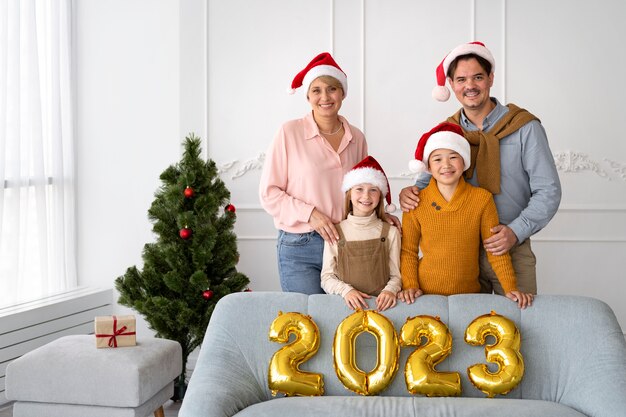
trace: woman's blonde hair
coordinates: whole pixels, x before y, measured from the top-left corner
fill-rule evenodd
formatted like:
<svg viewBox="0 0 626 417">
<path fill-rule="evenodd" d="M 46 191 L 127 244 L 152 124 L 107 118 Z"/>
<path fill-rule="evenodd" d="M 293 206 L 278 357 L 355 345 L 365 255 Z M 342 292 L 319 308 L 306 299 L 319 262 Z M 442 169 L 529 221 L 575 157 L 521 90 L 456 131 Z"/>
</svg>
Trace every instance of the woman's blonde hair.
<svg viewBox="0 0 626 417">
<path fill-rule="evenodd" d="M 347 218 L 349 214 L 352 214 L 353 206 L 351 200 L 351 189 L 346 191 L 345 195 L 344 214 L 343 219 Z M 379 219 L 383 219 L 385 214 L 385 199 L 383 195 L 381 190 L 379 188 L 380 196 L 378 204 L 375 210 L 376 214 Z"/>
</svg>

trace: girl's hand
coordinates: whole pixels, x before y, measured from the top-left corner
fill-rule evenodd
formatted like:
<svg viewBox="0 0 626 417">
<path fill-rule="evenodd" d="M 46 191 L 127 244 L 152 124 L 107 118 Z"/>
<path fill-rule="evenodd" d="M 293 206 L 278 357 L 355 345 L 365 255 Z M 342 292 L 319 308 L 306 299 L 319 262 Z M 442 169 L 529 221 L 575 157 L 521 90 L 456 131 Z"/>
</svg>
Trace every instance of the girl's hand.
<svg viewBox="0 0 626 417">
<path fill-rule="evenodd" d="M 422 290 L 413 288 L 409 289 L 407 289 L 399 292 L 397 296 L 397 298 L 404 302 L 408 304 L 412 304 L 419 296 L 423 295 L 423 294 Z"/>
<path fill-rule="evenodd" d="M 351 289 L 344 297 L 344 300 L 349 307 L 354 310 L 361 309 L 365 309 L 369 308 L 369 307 L 365 300 L 372 297 L 367 294 L 359 291 L 355 289 Z"/>
<path fill-rule="evenodd" d="M 389 291 L 383 290 L 378 296 L 376 300 L 377 311 L 383 311 L 390 308 L 394 307 L 396 304 L 396 295 Z"/>
<path fill-rule="evenodd" d="M 506 297 L 518 303 L 518 307 L 521 309 L 525 309 L 527 306 L 531 306 L 534 298 L 534 295 L 530 293 L 525 293 L 518 291 L 511 291 L 506 294 Z"/>
<path fill-rule="evenodd" d="M 335 244 L 339 239 L 339 235 L 332 221 L 329 217 L 322 213 L 316 208 L 314 208 L 309 219 L 308 223 L 324 240 L 330 244 Z"/>
</svg>

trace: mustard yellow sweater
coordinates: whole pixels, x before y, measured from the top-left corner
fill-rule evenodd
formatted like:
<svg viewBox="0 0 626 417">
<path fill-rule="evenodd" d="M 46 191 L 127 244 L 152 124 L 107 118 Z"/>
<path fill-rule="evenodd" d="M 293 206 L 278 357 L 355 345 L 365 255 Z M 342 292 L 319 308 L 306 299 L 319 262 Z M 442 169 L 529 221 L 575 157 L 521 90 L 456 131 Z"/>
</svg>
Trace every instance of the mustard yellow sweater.
<svg viewBox="0 0 626 417">
<path fill-rule="evenodd" d="M 476 293 L 480 291 L 479 278 L 479 250 L 483 240 L 492 235 L 490 228 L 499 224 L 496 208 L 491 193 L 481 188 L 475 187 L 467 183 L 461 178 L 451 201 L 447 202 L 440 193 L 434 179 L 419 193 L 420 201 L 419 206 L 413 211 L 403 214 L 402 228 L 401 265 L 402 289 L 419 288 L 426 294 L 449 295 L 463 293 Z M 505 292 L 516 290 L 516 278 L 509 253 L 496 257 L 487 252 L 488 258 Z M 420 247 L 423 257 L 419 259 Z"/>
</svg>

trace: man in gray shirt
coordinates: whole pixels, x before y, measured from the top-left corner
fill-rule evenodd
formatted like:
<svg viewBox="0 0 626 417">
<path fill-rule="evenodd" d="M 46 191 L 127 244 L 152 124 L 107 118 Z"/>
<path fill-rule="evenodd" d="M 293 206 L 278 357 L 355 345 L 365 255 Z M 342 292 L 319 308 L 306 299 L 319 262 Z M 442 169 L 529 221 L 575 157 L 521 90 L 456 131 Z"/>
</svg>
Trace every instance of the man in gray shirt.
<svg viewBox="0 0 626 417">
<path fill-rule="evenodd" d="M 539 120 L 527 111 L 512 104 L 505 106 L 489 95 L 493 84 L 495 61 L 490 51 L 480 41 L 457 46 L 447 55 L 438 67 L 436 72 L 438 85 L 433 92 L 433 98 L 444 102 L 451 96 L 445 85 L 446 79 L 463 108 L 447 120 L 461 126 L 472 150 L 472 165 L 466 172 L 466 177 L 471 184 L 485 188 L 493 193 L 499 216 L 500 224 L 492 228 L 493 235 L 483 241 L 480 263 L 481 292 L 504 294 L 502 289 L 486 257 L 485 250 L 497 255 L 510 252 L 520 291 L 536 294 L 536 260 L 530 245 L 530 237 L 547 225 L 558 209 L 561 197 L 561 187 L 553 157 L 549 147 L 545 131 Z M 419 190 L 427 186 L 430 180 L 429 176 L 418 178 L 414 186 L 404 188 L 400 194 L 400 204 L 403 211 L 413 210 L 419 202 Z"/>
</svg>

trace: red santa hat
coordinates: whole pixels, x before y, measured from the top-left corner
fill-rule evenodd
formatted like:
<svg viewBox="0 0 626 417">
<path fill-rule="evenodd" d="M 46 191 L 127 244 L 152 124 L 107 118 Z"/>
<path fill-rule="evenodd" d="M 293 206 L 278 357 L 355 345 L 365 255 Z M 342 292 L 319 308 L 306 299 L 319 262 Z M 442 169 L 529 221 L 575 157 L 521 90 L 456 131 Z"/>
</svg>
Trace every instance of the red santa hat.
<svg viewBox="0 0 626 417">
<path fill-rule="evenodd" d="M 386 200 L 387 205 L 385 210 L 389 213 L 396 212 L 396 207 L 392 204 L 389 183 L 386 174 L 376 159 L 371 156 L 367 156 L 344 175 L 342 187 L 342 191 L 346 192 L 354 186 L 356 185 L 365 183 L 374 185 L 380 189 L 382 195 Z"/>
<path fill-rule="evenodd" d="M 415 159 L 409 162 L 409 169 L 415 173 L 421 173 L 428 170 L 428 160 L 431 153 L 437 149 L 451 149 L 458 153 L 464 159 L 464 171 L 470 167 L 471 156 L 469 143 L 465 138 L 462 130 L 460 126 L 456 124 L 447 122 L 443 122 L 436 126 L 428 132 L 422 135 L 418 143 L 415 153 Z"/>
<path fill-rule="evenodd" d="M 494 72 L 495 68 L 495 60 L 493 56 L 483 43 L 479 42 L 472 42 L 470 43 L 462 44 L 453 49 L 443 60 L 436 69 L 437 86 L 432 90 L 432 97 L 437 100 L 444 102 L 448 100 L 450 96 L 450 90 L 446 87 L 447 73 L 450 65 L 454 60 L 460 56 L 471 54 L 474 54 L 485 59 L 490 63 L 492 68 L 491 71 Z"/>
<path fill-rule="evenodd" d="M 289 93 L 294 94 L 296 89 L 304 85 L 307 89 L 312 81 L 321 76 L 325 75 L 334 77 L 341 83 L 344 94 L 344 99 L 347 95 L 347 76 L 328 52 L 323 52 L 318 55 L 301 71 L 293 79 Z"/>
</svg>

